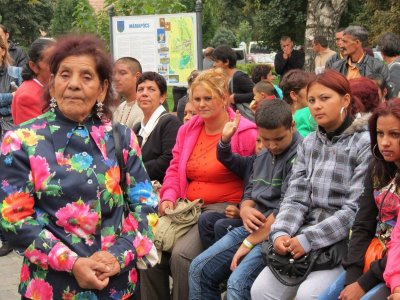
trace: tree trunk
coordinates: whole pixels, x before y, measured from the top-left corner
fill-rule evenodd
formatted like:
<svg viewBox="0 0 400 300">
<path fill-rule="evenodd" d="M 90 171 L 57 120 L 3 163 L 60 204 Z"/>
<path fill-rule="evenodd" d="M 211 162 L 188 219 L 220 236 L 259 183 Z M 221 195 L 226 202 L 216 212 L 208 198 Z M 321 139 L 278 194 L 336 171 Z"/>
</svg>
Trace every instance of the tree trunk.
<svg viewBox="0 0 400 300">
<path fill-rule="evenodd" d="M 307 16 L 305 36 L 305 70 L 313 72 L 314 70 L 314 61 L 315 55 L 312 48 L 312 39 L 314 36 L 321 35 L 326 37 L 331 48 L 333 48 L 335 44 L 335 32 L 339 24 L 341 16 L 348 1 L 349 0 L 308 0 Z"/>
</svg>

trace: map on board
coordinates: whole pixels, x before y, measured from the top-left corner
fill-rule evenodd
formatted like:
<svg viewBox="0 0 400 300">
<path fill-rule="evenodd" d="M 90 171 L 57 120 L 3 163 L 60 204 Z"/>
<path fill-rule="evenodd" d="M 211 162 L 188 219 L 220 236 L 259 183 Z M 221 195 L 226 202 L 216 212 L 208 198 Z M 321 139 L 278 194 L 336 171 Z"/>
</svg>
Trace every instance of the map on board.
<svg viewBox="0 0 400 300">
<path fill-rule="evenodd" d="M 186 78 L 190 75 L 191 71 L 197 68 L 197 64 L 194 57 L 193 53 L 197 53 L 196 52 L 193 34 L 194 30 L 193 27 L 196 26 L 191 17 L 176 17 L 171 19 L 167 18 L 166 21 L 171 23 L 170 24 L 171 29 L 168 33 L 168 45 L 170 52 L 169 74 L 179 74 L 180 77 Z"/>
</svg>

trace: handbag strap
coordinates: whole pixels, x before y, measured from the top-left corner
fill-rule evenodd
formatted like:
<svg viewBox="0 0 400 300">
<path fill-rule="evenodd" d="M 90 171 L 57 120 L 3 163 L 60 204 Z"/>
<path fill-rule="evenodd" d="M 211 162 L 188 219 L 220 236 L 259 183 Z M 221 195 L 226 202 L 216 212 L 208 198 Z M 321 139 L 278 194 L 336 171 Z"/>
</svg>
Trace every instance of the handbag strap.
<svg viewBox="0 0 400 300">
<path fill-rule="evenodd" d="M 320 249 L 313 252 L 311 252 L 305 255 L 312 255 L 308 268 L 304 275 L 293 280 L 289 282 L 289 281 L 285 280 L 284 275 L 280 274 L 279 271 L 274 268 L 270 262 L 270 258 L 269 255 L 266 256 L 267 264 L 272 273 L 279 282 L 286 286 L 297 286 L 301 284 L 308 276 L 311 272 L 316 261 L 321 252 L 320 253 Z M 275 254 L 273 249 L 273 245 L 271 242 L 269 251 L 270 255 L 278 255 L 280 254 Z M 295 262 L 294 258 L 292 261 Z"/>
<path fill-rule="evenodd" d="M 115 153 L 118 165 L 120 169 L 120 185 L 122 189 L 123 196 L 124 202 L 124 209 L 127 213 L 129 210 L 129 204 L 127 203 L 126 184 L 126 173 L 125 171 L 126 167 L 124 163 L 123 156 L 123 151 L 122 146 L 121 135 L 117 127 L 117 123 L 113 123 L 112 126 L 113 137 L 114 141 Z"/>
</svg>

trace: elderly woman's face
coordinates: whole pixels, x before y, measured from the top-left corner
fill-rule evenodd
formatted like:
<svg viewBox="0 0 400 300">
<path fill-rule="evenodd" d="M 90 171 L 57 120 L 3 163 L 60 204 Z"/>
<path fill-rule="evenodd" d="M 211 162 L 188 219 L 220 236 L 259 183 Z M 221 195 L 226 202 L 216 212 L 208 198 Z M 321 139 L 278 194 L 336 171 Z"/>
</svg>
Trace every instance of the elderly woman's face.
<svg viewBox="0 0 400 300">
<path fill-rule="evenodd" d="M 83 55 L 79 56 L 70 56 L 65 58 L 60 64 L 58 71 L 55 75 L 53 84 L 50 89 L 51 96 L 55 98 L 60 111 L 68 118 L 77 122 L 81 122 L 85 120 L 87 116 L 91 113 L 96 101 L 103 102 L 107 93 L 108 85 L 107 81 L 102 84 L 97 73 L 94 59 L 87 55 Z"/>
<path fill-rule="evenodd" d="M 137 90 L 137 98 L 139 107 L 141 108 L 145 116 L 150 117 L 157 108 L 162 105 L 166 98 L 166 95 L 161 95 L 159 88 L 155 81 L 146 80 L 139 84 Z"/>
</svg>

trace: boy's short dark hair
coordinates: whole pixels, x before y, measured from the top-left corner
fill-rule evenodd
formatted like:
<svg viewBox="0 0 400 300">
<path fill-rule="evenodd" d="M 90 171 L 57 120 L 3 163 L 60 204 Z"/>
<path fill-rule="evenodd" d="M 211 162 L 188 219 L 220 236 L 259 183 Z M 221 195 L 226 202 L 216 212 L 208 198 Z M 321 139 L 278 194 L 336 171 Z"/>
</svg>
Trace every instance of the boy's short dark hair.
<svg viewBox="0 0 400 300">
<path fill-rule="evenodd" d="M 235 52 L 230 46 L 226 45 L 222 45 L 218 47 L 212 52 L 212 59 L 215 60 L 219 60 L 225 63 L 225 62 L 229 62 L 228 66 L 230 67 L 228 68 L 232 68 L 236 67 L 237 60 L 237 56 Z"/>
<path fill-rule="evenodd" d="M 275 91 L 275 89 L 272 83 L 264 81 L 260 81 L 254 85 L 254 90 L 259 93 L 264 93 L 268 96 L 273 96 Z"/>
<path fill-rule="evenodd" d="M 127 65 L 133 75 L 134 74 L 137 72 L 142 73 L 142 67 L 140 63 L 136 58 L 130 57 L 121 57 L 123 58 L 119 58 L 115 63 L 115 64 L 119 63 Z"/>
<path fill-rule="evenodd" d="M 291 109 L 289 104 L 279 99 L 274 99 L 274 100 L 262 102 L 258 107 L 255 114 L 255 120 L 257 127 L 268 129 L 276 129 L 282 126 L 289 130 L 292 125 L 293 119 Z"/>
</svg>

